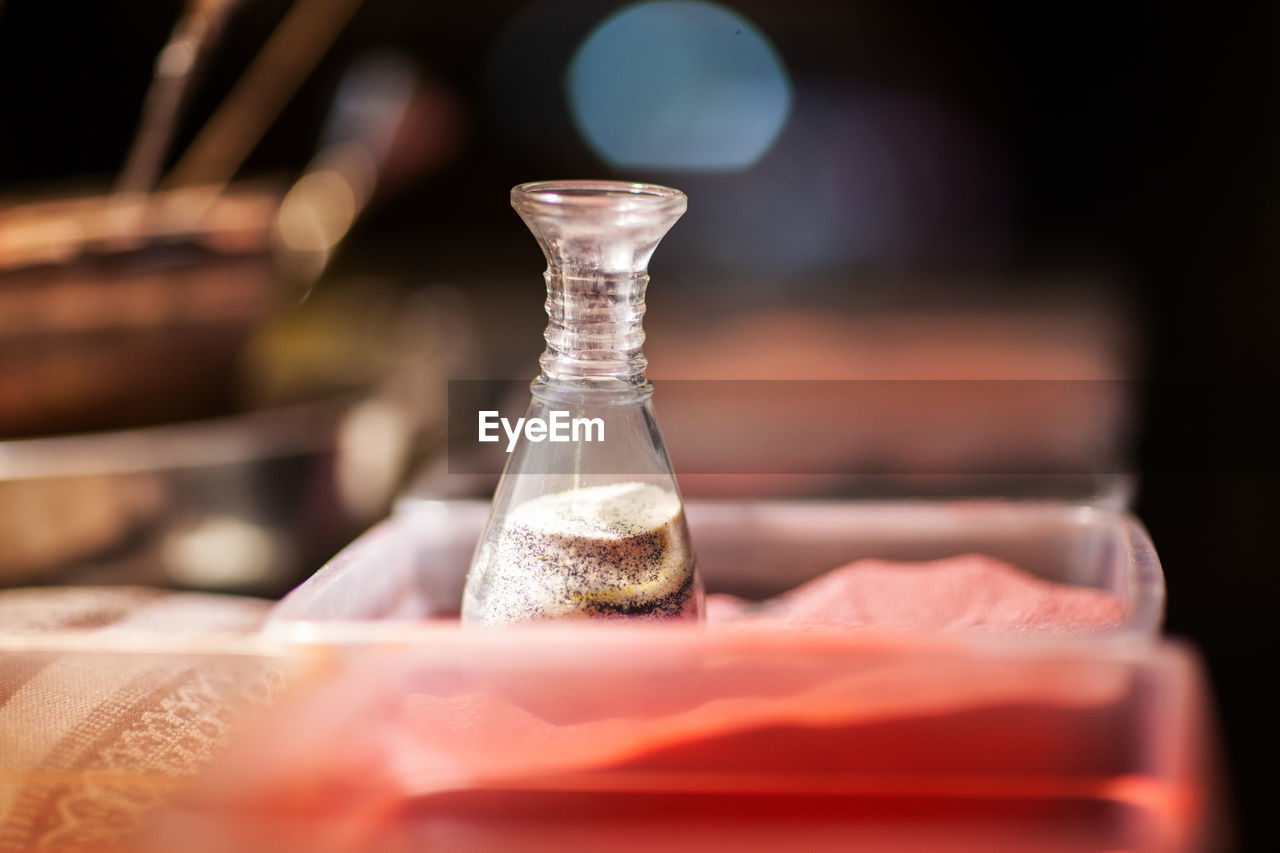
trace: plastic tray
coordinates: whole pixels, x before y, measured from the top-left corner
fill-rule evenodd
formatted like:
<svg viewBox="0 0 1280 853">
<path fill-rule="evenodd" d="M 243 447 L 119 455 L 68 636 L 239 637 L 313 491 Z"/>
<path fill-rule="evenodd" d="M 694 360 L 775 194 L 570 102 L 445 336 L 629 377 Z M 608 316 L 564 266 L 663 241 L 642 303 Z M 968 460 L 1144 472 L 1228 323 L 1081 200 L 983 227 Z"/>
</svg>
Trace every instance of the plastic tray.
<svg viewBox="0 0 1280 853">
<path fill-rule="evenodd" d="M 1126 602 L 1128 618 L 1119 630 L 1083 636 L 972 635 L 920 636 L 562 623 L 499 631 L 467 631 L 446 617 L 456 614 L 467 565 L 489 508 L 487 502 L 406 500 L 391 518 L 355 542 L 278 605 L 268 626 L 273 635 L 328 650 L 333 674 L 324 690 L 244 749 L 246 764 L 306 769 L 306 780 L 267 774 L 246 788 L 243 773 L 229 777 L 229 807 L 192 814 L 188 832 L 212 833 L 231 846 L 269 842 L 284 851 L 345 831 L 363 849 L 673 849 L 797 850 L 884 849 L 1193 850 L 1204 844 L 1212 825 L 1204 681 L 1193 654 L 1158 637 L 1165 593 L 1158 558 L 1141 524 L 1125 512 L 1045 503 L 688 502 L 686 512 L 708 591 L 767 597 L 858 557 L 923 560 L 974 552 L 1000 557 L 1044 578 L 1109 590 Z M 275 815 L 278 801 L 297 809 L 299 797 L 318 824 L 266 822 L 246 830 L 224 819 L 248 803 Z M 378 814 L 353 830 L 342 814 Z"/>
</svg>

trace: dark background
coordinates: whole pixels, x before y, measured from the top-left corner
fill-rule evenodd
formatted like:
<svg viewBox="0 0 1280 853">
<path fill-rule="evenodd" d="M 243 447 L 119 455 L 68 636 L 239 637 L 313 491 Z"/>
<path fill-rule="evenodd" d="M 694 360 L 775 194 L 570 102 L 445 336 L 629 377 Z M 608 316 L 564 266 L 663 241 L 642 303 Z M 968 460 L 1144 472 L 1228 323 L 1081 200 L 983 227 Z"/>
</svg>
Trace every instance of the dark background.
<svg viewBox="0 0 1280 853">
<path fill-rule="evenodd" d="M 926 242 L 911 256 L 869 257 L 860 268 L 1035 270 L 1075 266 L 1104 267 L 1135 306 L 1145 333 L 1146 395 L 1139 458 L 1142 483 L 1136 506 L 1161 554 L 1169 586 L 1168 632 L 1196 644 L 1207 660 L 1226 744 L 1243 847 L 1267 848 L 1277 731 L 1269 688 L 1275 681 L 1275 613 L 1280 594 L 1275 547 L 1278 474 L 1274 442 L 1280 330 L 1280 6 L 1248 3 L 1234 10 L 1206 3 L 1184 12 L 1162 3 L 833 2 L 729 3 L 769 35 L 796 79 L 806 74 L 929 93 L 966 112 L 998 150 L 1009 187 L 1000 251 L 967 255 L 945 241 Z M 370 0 L 254 153 L 246 172 L 297 171 L 311 154 L 337 79 L 351 59 L 375 47 L 399 47 L 464 107 L 466 143 L 447 165 L 417 179 L 376 207 L 349 240 L 339 264 L 413 277 L 454 265 L 489 263 L 482 240 L 528 248 L 504 201 L 507 187 L 529 178 L 611 173 L 574 134 L 561 96 L 549 90 L 517 105 L 494 95 L 490 55 L 504 27 L 527 6 L 516 2 L 428 3 Z M 106 179 L 124 159 L 156 52 L 179 11 L 174 0 L 5 0 L 0 7 L 0 194 L 15 196 Z M 281 0 L 259 0 L 239 9 L 195 99 L 178 143 L 189 140 L 288 5 Z M 531 86 L 554 77 L 539 63 L 572 45 L 618 3 L 555 3 L 527 69 Z M 507 133 L 503 115 L 534 112 L 539 133 L 522 138 Z"/>
</svg>

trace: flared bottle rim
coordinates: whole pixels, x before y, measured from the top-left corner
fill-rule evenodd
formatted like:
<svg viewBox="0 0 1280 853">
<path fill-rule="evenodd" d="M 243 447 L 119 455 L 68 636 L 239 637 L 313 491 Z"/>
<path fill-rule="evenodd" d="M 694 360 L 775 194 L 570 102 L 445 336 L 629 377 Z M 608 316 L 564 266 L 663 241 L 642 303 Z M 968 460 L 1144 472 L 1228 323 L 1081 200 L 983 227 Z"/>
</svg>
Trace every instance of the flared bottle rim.
<svg viewBox="0 0 1280 853">
<path fill-rule="evenodd" d="M 634 214 L 650 213 L 656 216 L 669 216 L 682 214 L 687 206 L 687 197 L 682 191 L 661 185 L 635 182 L 604 180 L 554 180 L 524 183 L 511 188 L 511 204 L 519 213 L 547 214 L 595 211 Z"/>
</svg>

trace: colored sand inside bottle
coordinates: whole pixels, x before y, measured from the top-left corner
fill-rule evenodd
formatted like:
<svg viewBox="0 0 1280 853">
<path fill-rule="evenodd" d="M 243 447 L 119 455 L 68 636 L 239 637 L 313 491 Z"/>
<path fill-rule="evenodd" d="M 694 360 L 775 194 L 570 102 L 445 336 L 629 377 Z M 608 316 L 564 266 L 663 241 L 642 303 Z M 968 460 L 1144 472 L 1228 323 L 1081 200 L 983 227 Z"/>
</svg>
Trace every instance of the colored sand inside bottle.
<svg viewBox="0 0 1280 853">
<path fill-rule="evenodd" d="M 693 560 L 680 501 L 674 493 L 650 484 L 631 482 L 569 490 L 541 496 L 515 506 L 496 535 L 482 545 L 462 606 L 465 619 L 482 624 L 504 624 L 573 616 L 673 618 L 696 614 L 698 594 L 694 583 Z"/>
</svg>

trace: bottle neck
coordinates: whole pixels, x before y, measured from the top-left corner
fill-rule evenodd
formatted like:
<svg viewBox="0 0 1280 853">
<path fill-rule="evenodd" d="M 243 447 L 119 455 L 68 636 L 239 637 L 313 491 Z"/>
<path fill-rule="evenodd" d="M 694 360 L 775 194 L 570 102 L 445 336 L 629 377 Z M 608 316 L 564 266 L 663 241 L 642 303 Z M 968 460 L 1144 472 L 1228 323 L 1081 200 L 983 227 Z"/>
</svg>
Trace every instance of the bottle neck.
<svg viewBox="0 0 1280 853">
<path fill-rule="evenodd" d="M 646 269 L 626 273 L 572 270 L 550 265 L 544 275 L 547 286 L 546 310 L 549 320 L 545 334 L 546 348 L 540 359 L 541 374 L 534 384 L 535 394 L 541 389 L 545 392 L 579 390 L 611 392 L 627 396 L 645 396 L 652 391 L 645 378 L 646 360 L 642 351 L 645 335 L 642 325 L 645 308 L 645 292 L 649 277 Z"/>
</svg>

